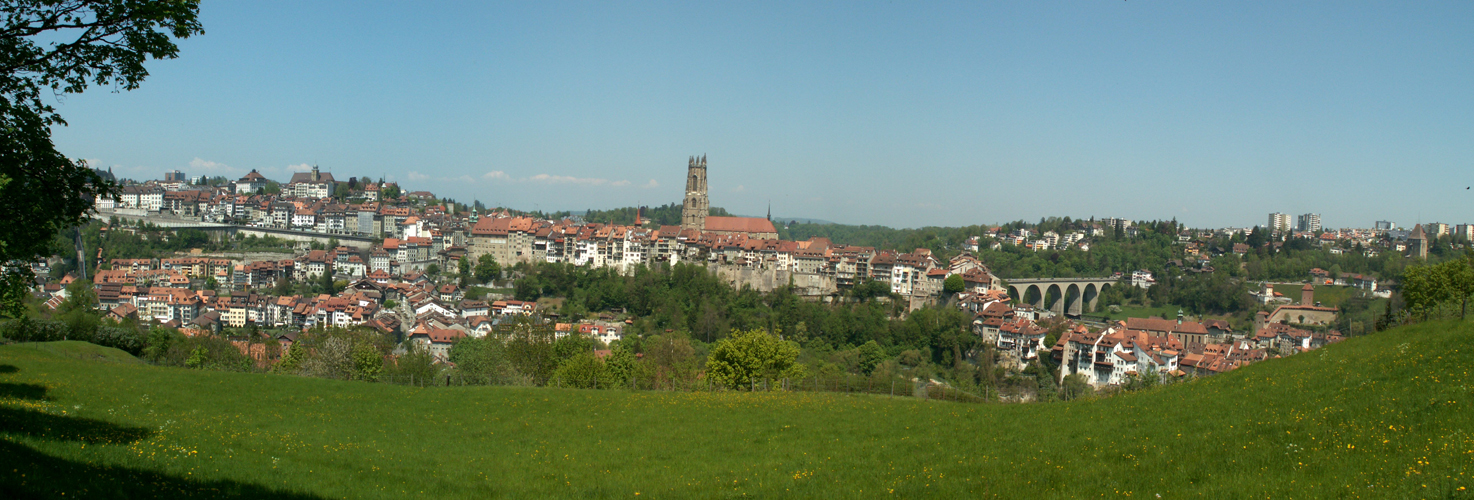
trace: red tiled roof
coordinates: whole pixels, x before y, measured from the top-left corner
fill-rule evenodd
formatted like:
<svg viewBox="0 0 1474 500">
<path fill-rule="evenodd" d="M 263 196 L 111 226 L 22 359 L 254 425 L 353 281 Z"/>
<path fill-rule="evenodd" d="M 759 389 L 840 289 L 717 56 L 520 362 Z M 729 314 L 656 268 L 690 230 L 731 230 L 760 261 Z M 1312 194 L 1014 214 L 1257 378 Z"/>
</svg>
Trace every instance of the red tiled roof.
<svg viewBox="0 0 1474 500">
<path fill-rule="evenodd" d="M 773 233 L 777 232 L 771 221 L 762 218 L 708 216 L 704 230 L 718 232 L 765 233 Z"/>
</svg>

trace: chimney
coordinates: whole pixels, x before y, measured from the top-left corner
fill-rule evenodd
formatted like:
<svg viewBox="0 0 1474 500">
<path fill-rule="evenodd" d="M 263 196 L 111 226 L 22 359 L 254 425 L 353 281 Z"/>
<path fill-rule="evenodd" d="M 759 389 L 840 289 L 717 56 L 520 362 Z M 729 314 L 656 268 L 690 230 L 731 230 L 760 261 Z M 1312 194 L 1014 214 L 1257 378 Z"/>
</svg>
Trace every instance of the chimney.
<svg viewBox="0 0 1474 500">
<path fill-rule="evenodd" d="M 1309 306 L 1314 305 L 1314 289 L 1313 285 L 1307 284 L 1302 287 L 1301 303 L 1302 306 Z"/>
</svg>

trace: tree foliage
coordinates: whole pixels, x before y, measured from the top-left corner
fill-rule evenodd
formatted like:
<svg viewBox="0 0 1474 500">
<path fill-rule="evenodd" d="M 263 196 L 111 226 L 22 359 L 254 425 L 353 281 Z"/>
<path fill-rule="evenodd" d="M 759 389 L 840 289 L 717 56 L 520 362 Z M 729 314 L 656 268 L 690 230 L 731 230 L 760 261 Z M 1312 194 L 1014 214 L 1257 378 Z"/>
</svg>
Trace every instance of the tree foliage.
<svg viewBox="0 0 1474 500">
<path fill-rule="evenodd" d="M 7 221 L 7 229 L 0 232 L 0 263 L 27 261 L 47 255 L 52 234 L 81 222 L 98 196 L 116 196 L 116 186 L 80 161 L 72 161 L 54 148 L 49 127 L 66 124 L 54 108 L 42 98 L 47 94 L 82 93 L 90 84 L 107 85 L 126 90 L 135 89 L 148 73 L 143 64 L 149 59 L 176 58 L 178 50 L 173 40 L 204 32 L 197 19 L 198 3 L 192 0 L 9 0 L 0 27 L 0 220 Z M 29 266 L 7 266 L 0 280 L 0 315 L 18 316 L 24 288 L 32 278 Z"/>
<path fill-rule="evenodd" d="M 483 283 L 489 283 L 496 278 L 500 276 L 501 272 L 500 266 L 490 254 L 482 254 L 478 259 L 477 263 L 474 269 L 474 275 L 477 281 Z"/>
<path fill-rule="evenodd" d="M 800 350 L 796 343 L 782 340 L 764 330 L 753 329 L 745 331 L 733 331 L 730 336 L 717 343 L 707 361 L 707 374 L 712 380 L 729 388 L 747 388 L 760 381 L 785 378 L 798 379 L 804 376 L 802 365 L 795 363 Z"/>
<path fill-rule="evenodd" d="M 1468 301 L 1474 293 L 1474 256 L 1461 259 L 1455 259 L 1436 264 L 1410 267 L 1403 274 L 1402 295 L 1408 310 L 1425 318 L 1435 309 L 1446 304 L 1455 303 L 1459 305 L 1461 319 L 1466 315 Z"/>
</svg>

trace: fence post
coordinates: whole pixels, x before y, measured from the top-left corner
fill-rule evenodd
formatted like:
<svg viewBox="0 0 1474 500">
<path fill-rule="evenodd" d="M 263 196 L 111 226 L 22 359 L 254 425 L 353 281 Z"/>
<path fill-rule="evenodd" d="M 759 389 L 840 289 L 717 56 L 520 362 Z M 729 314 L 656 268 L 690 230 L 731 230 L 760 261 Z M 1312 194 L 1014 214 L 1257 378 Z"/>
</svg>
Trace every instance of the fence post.
<svg viewBox="0 0 1474 500">
<path fill-rule="evenodd" d="M 895 382 L 893 380 L 891 384 L 890 395 L 892 397 L 894 397 Z"/>
</svg>

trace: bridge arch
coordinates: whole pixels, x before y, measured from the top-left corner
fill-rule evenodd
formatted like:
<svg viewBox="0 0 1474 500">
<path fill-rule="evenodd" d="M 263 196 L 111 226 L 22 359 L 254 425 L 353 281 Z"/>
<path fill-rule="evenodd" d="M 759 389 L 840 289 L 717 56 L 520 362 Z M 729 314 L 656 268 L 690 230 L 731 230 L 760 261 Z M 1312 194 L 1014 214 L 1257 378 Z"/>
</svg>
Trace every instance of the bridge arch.
<svg viewBox="0 0 1474 500">
<path fill-rule="evenodd" d="M 1013 280 L 1005 280 L 1008 296 L 1017 303 L 1034 305 L 1038 309 L 1047 309 L 1058 315 L 1066 314 L 1074 316 L 1096 311 L 1100 294 L 1117 283 L 1113 278 L 1032 278 Z"/>
<path fill-rule="evenodd" d="M 1051 283 L 1046 287 L 1044 299 L 1042 303 L 1044 308 L 1053 312 L 1057 315 L 1061 315 L 1065 313 L 1064 290 L 1058 283 Z"/>
<path fill-rule="evenodd" d="M 1081 288 L 1078 283 L 1071 283 L 1065 288 L 1064 297 L 1064 311 L 1066 315 L 1077 317 L 1081 315 L 1082 311 L 1083 303 L 1082 299 L 1083 295 Z"/>
</svg>

